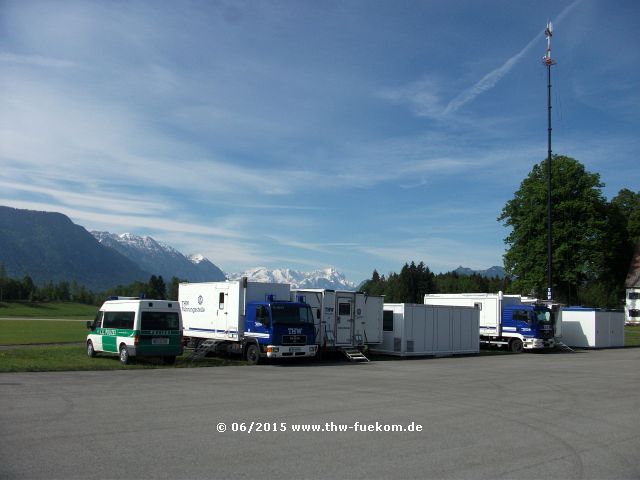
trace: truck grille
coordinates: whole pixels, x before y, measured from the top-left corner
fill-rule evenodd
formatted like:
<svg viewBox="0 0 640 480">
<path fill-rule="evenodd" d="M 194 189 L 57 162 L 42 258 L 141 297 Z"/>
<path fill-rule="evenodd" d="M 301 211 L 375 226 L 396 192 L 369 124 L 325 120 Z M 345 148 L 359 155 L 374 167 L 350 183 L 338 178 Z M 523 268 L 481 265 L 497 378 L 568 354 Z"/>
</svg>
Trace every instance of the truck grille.
<svg viewBox="0 0 640 480">
<path fill-rule="evenodd" d="M 306 344 L 307 336 L 305 335 L 283 335 L 282 338 L 282 344 L 285 345 L 304 345 Z"/>
</svg>

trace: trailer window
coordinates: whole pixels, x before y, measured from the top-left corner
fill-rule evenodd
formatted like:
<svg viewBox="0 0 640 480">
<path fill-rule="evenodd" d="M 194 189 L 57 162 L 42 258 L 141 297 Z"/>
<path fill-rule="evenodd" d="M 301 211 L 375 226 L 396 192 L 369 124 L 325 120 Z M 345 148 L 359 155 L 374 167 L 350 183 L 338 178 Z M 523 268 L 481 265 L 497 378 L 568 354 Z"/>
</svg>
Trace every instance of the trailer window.
<svg viewBox="0 0 640 480">
<path fill-rule="evenodd" d="M 341 316 L 350 316 L 351 314 L 351 304 L 349 303 L 339 303 L 338 308 L 338 314 Z"/>
<path fill-rule="evenodd" d="M 104 312 L 103 328 L 128 329 L 130 330 L 133 329 L 135 314 L 134 312 Z"/>
<path fill-rule="evenodd" d="M 384 309 L 383 316 L 383 331 L 393 331 L 393 311 L 385 310 Z"/>
<path fill-rule="evenodd" d="M 304 324 L 313 323 L 313 318 L 310 307 L 306 306 L 302 307 L 298 305 L 276 305 L 272 304 L 271 306 L 273 323 L 278 324 L 284 324 L 288 325 L 304 323 Z"/>
<path fill-rule="evenodd" d="M 224 309 L 225 298 L 225 294 L 224 292 L 220 292 L 219 297 L 219 309 Z"/>
<path fill-rule="evenodd" d="M 636 300 L 640 299 L 640 292 L 629 292 L 628 297 L 629 300 Z"/>
<path fill-rule="evenodd" d="M 142 313 L 140 330 L 180 330 L 179 320 L 179 316 L 177 312 L 163 312 L 147 311 Z"/>
</svg>

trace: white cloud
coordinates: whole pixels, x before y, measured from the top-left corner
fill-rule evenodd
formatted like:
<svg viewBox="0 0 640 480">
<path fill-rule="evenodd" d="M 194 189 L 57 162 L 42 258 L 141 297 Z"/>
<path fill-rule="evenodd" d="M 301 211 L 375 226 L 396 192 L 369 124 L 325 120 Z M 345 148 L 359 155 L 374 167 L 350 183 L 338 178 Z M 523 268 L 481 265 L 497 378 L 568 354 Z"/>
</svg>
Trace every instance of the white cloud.
<svg viewBox="0 0 640 480">
<path fill-rule="evenodd" d="M 51 68 L 67 68 L 75 66 L 74 62 L 67 60 L 36 55 L 23 55 L 7 52 L 0 52 L 0 63 L 13 64 L 17 64 L 40 67 Z"/>
</svg>

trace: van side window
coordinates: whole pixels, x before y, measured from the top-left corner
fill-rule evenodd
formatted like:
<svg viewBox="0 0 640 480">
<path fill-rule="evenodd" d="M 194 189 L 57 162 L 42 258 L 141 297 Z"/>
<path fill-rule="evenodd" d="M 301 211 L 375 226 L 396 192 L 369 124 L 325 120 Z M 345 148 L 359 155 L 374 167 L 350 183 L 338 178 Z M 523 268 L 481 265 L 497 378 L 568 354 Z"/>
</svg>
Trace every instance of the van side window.
<svg viewBox="0 0 640 480">
<path fill-rule="evenodd" d="M 219 309 L 224 309 L 225 298 L 225 294 L 224 292 L 220 292 L 219 295 Z"/>
<path fill-rule="evenodd" d="M 133 329 L 135 314 L 134 312 L 104 312 L 103 328 L 128 329 Z"/>
<path fill-rule="evenodd" d="M 95 318 L 93 322 L 93 329 L 100 328 L 101 328 L 102 321 L 103 317 L 103 312 L 101 311 L 99 311 Z"/>
</svg>

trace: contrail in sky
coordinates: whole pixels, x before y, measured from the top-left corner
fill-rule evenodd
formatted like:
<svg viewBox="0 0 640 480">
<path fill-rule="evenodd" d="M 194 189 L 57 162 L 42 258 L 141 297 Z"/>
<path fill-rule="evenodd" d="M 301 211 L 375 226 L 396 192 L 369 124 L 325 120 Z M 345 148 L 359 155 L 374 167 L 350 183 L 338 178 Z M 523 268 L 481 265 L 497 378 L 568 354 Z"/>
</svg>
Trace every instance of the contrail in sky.
<svg viewBox="0 0 640 480">
<path fill-rule="evenodd" d="M 443 113 L 446 115 L 454 112 L 467 103 L 471 101 L 484 92 L 494 87 L 513 67 L 540 39 L 544 34 L 542 27 L 539 33 L 520 51 L 509 59 L 501 66 L 490 72 L 475 84 L 471 87 L 463 91 L 448 103 Z M 584 0 L 575 0 L 562 11 L 553 22 L 556 24 L 560 23 L 567 14 L 577 5 Z"/>
</svg>

